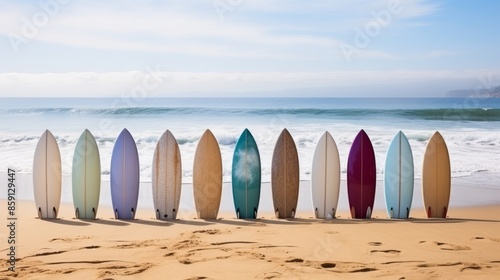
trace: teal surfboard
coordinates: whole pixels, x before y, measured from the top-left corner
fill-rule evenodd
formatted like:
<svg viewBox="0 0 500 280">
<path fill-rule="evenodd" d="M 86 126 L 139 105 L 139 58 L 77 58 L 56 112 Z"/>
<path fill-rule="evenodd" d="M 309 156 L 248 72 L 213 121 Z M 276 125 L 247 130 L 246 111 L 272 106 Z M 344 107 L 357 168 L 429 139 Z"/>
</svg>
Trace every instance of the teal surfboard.
<svg viewBox="0 0 500 280">
<path fill-rule="evenodd" d="M 232 169 L 232 187 L 236 216 L 243 219 L 253 219 L 257 218 L 257 213 L 259 204 L 261 185 L 261 167 L 260 156 L 258 148 L 254 138 L 248 129 L 245 129 L 241 135 L 236 145 L 233 156 Z"/>
<path fill-rule="evenodd" d="M 389 218 L 405 219 L 409 217 L 411 207 L 414 188 L 414 164 L 412 152 L 410 145 L 404 133 L 400 131 L 395 135 L 390 144 L 387 153 L 384 175 L 384 186 L 386 205 L 387 211 Z"/>
<path fill-rule="evenodd" d="M 72 173 L 72 185 L 73 199 L 75 210 L 75 217 L 82 219 L 94 219 L 96 218 L 99 201 L 101 180 L 101 170 L 99 150 L 96 142 L 92 134 L 86 129 L 81 135 L 76 145 L 73 158 Z"/>
</svg>

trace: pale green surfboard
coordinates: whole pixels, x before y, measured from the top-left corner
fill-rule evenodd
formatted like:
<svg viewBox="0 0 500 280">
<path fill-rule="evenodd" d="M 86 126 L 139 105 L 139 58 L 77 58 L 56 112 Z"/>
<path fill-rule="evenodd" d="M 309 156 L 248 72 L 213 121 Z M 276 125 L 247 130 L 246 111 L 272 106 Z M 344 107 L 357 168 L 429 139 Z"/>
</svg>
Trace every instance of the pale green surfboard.
<svg viewBox="0 0 500 280">
<path fill-rule="evenodd" d="M 97 144 L 92 134 L 87 130 L 85 130 L 80 137 L 76 145 L 73 159 L 72 174 L 72 183 L 73 199 L 75 210 L 75 217 L 81 219 L 95 219 L 96 217 L 99 201 L 101 178 L 100 156 Z"/>
</svg>

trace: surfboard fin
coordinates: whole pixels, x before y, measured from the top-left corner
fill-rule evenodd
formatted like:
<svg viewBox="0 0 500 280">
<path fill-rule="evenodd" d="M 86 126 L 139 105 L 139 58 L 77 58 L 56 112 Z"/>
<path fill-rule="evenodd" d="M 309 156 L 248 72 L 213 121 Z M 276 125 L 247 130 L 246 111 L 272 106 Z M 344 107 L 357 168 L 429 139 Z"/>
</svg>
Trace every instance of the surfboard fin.
<svg viewBox="0 0 500 280">
<path fill-rule="evenodd" d="M 131 208 L 132 219 L 136 218 L 135 217 L 135 212 L 134 208 Z"/>
<path fill-rule="evenodd" d="M 94 206 L 92 209 L 93 214 L 93 218 L 96 219 L 96 214 L 97 214 Z"/>
<path fill-rule="evenodd" d="M 41 219 L 42 219 L 42 211 L 40 206 L 38 209 L 38 218 Z"/>
<path fill-rule="evenodd" d="M 276 208 L 275 213 L 276 218 L 280 219 L 279 218 L 279 213 L 278 208 Z"/>
<path fill-rule="evenodd" d="M 293 208 L 291 214 L 291 218 L 294 218 L 295 216 L 295 208 Z"/>
<path fill-rule="evenodd" d="M 172 220 L 173 218 L 175 221 L 176 217 L 176 210 L 174 207 L 173 212 Z"/>
<path fill-rule="evenodd" d="M 336 209 L 332 208 L 332 212 L 329 212 L 327 218 L 329 220 L 334 219 L 335 217 L 335 210 Z"/>
<path fill-rule="evenodd" d="M 315 211 L 315 217 L 317 220 L 318 216 L 318 209 L 316 206 Z"/>
<path fill-rule="evenodd" d="M 394 218 L 394 210 L 392 206 L 390 210 L 389 218 L 392 218 L 390 219 Z"/>
<path fill-rule="evenodd" d="M 160 212 L 158 208 L 156 211 L 156 218 L 159 219 L 160 219 Z"/>
<path fill-rule="evenodd" d="M 258 208 L 254 207 L 254 219 L 257 219 L 257 209 Z"/>
<path fill-rule="evenodd" d="M 118 211 L 116 208 L 114 213 L 115 215 L 115 219 L 119 219 L 119 216 Z"/>
<path fill-rule="evenodd" d="M 55 207 L 53 207 L 53 212 L 55 220 L 57 217 L 57 211 Z"/>
<path fill-rule="evenodd" d="M 444 208 L 443 211 L 443 218 L 447 218 L 447 208 L 446 207 L 442 207 Z"/>
<path fill-rule="evenodd" d="M 367 219 L 371 218 L 372 210 L 371 212 L 371 207 L 369 207 L 367 208 L 366 217 Z"/>
<path fill-rule="evenodd" d="M 239 207 L 236 211 L 237 220 L 238 219 L 240 219 L 240 214 Z"/>
<path fill-rule="evenodd" d="M 76 219 L 79 219 L 79 209 L 77 208 L 76 207 L 75 214 Z"/>
<path fill-rule="evenodd" d="M 351 218 L 356 218 L 355 212 L 356 214 L 355 209 L 355 207 L 351 207 L 350 211 L 351 213 Z"/>
<path fill-rule="evenodd" d="M 408 207 L 406 208 L 407 212 L 406 218 L 407 218 L 408 220 L 409 216 L 410 209 Z"/>
<path fill-rule="evenodd" d="M 431 207 L 428 207 L 427 212 L 427 217 L 430 218 L 431 218 Z"/>
</svg>

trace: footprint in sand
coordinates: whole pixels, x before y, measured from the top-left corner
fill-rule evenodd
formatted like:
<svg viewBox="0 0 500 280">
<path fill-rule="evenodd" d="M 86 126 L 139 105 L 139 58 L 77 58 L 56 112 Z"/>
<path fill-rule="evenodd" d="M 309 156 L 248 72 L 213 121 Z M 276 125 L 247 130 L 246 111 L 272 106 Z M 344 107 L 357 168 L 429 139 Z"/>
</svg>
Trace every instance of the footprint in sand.
<svg viewBox="0 0 500 280">
<path fill-rule="evenodd" d="M 216 235 L 224 233 L 220 230 L 216 229 L 208 229 L 206 230 L 201 230 L 193 231 L 193 234 L 200 233 L 204 234 L 215 235 Z M 228 231 L 227 233 L 229 233 Z"/>
<path fill-rule="evenodd" d="M 372 250 L 371 253 L 381 253 L 394 254 L 398 254 L 402 252 L 399 250 Z"/>
<path fill-rule="evenodd" d="M 420 241 L 419 244 L 428 244 L 433 245 L 438 247 L 442 250 L 452 251 L 456 251 L 471 250 L 471 248 L 467 246 L 461 246 L 447 243 L 441 242 L 432 241 L 434 242 L 422 241 Z"/>
<path fill-rule="evenodd" d="M 91 239 L 91 237 L 89 236 L 78 236 L 75 238 L 67 238 L 63 237 L 59 238 L 54 238 L 48 241 L 51 242 L 60 242 L 71 243 L 71 242 L 84 240 Z"/>
<path fill-rule="evenodd" d="M 486 240 L 496 242 L 500 242 L 500 239 L 494 238 L 487 238 L 480 236 L 476 236 L 478 237 L 474 237 L 473 240 Z"/>
<path fill-rule="evenodd" d="M 369 242 L 368 245 L 373 246 L 380 246 L 383 244 L 380 242 Z"/>
<path fill-rule="evenodd" d="M 460 262 L 456 262 L 454 263 L 431 263 L 421 264 L 417 265 L 417 267 L 422 268 L 442 267 L 448 267 L 457 266 L 461 266 L 460 270 L 461 272 L 467 270 L 480 270 L 483 268 L 479 265 L 474 263 L 466 263 Z"/>
</svg>

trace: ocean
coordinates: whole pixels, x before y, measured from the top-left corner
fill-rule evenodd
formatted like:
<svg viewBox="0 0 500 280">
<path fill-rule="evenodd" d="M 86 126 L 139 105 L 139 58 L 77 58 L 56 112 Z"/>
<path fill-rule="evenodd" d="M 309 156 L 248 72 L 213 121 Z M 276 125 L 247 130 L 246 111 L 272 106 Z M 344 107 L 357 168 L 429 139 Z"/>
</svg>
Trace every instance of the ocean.
<svg viewBox="0 0 500 280">
<path fill-rule="evenodd" d="M 422 158 L 427 141 L 434 131 L 439 130 L 447 142 L 450 153 L 453 177 L 468 176 L 476 172 L 500 172 L 500 99 L 453 99 L 437 98 L 430 99 L 400 98 L 395 99 L 377 98 L 357 99 L 345 98 L 258 98 L 204 98 L 154 99 L 112 98 L 80 99 L 35 98 L 29 99 L 1 98 L 0 106 L 0 172 L 5 173 L 9 166 L 23 173 L 31 173 L 33 156 L 37 141 L 45 129 L 49 129 L 55 136 L 60 146 L 63 163 L 63 174 L 70 175 L 74 147 L 81 133 L 87 128 L 94 134 L 100 149 L 103 176 L 109 175 L 111 155 L 115 139 L 123 128 L 128 128 L 137 143 L 141 165 L 141 182 L 150 182 L 153 154 L 157 140 L 166 129 L 170 129 L 180 144 L 183 169 L 183 182 L 191 183 L 193 160 L 197 142 L 206 129 L 211 129 L 220 144 L 223 161 L 224 181 L 230 182 L 232 153 L 238 138 L 244 128 L 249 128 L 256 140 L 261 154 L 263 181 L 269 183 L 273 148 L 282 128 L 287 128 L 294 138 L 299 152 L 301 180 L 308 180 L 310 176 L 312 155 L 317 140 L 326 129 L 332 134 L 339 148 L 343 176 L 345 180 L 347 158 L 352 141 L 360 129 L 365 129 L 372 141 L 376 155 L 378 175 L 382 177 L 386 151 L 394 134 L 401 130 L 407 135 L 414 153 L 416 176 L 420 176 Z"/>
<path fill-rule="evenodd" d="M 211 129 L 220 145 L 223 162 L 224 182 L 221 206 L 221 211 L 232 211 L 233 206 L 230 179 L 233 151 L 239 136 L 245 128 L 249 128 L 257 142 L 261 156 L 263 186 L 261 196 L 260 211 L 272 212 L 272 197 L 270 185 L 271 161 L 275 143 L 283 128 L 287 128 L 295 140 L 299 154 L 300 174 L 301 183 L 298 210 L 307 213 L 312 209 L 309 183 L 313 152 L 318 138 L 328 129 L 337 143 L 341 159 L 342 182 L 338 209 L 347 209 L 346 178 L 347 158 L 351 144 L 360 129 L 364 129 L 372 140 L 376 156 L 377 176 L 376 209 L 384 209 L 382 184 L 386 151 L 393 136 L 400 130 L 406 134 L 412 147 L 415 163 L 415 178 L 414 207 L 423 207 L 420 186 L 422 159 L 427 141 L 436 130 L 440 131 L 447 142 L 450 155 L 453 181 L 452 186 L 451 206 L 499 203 L 500 183 L 500 99 L 420 99 L 398 98 L 394 99 L 374 98 L 362 99 L 340 98 L 289 98 L 224 98 L 138 99 L 126 98 L 70 99 L 36 98 L 31 99 L 1 98 L 0 106 L 0 181 L 6 181 L 8 167 L 18 171 L 18 199 L 33 200 L 33 193 L 31 176 L 34 151 L 39 138 L 45 129 L 49 129 L 55 136 L 60 147 L 63 167 L 62 203 L 72 203 L 71 180 L 71 168 L 73 153 L 77 140 L 84 129 L 89 129 L 95 137 L 100 149 L 102 172 L 101 195 L 100 204 L 111 205 L 109 182 L 110 163 L 114 142 L 123 128 L 127 128 L 135 139 L 139 153 L 141 169 L 141 184 L 138 209 L 152 209 L 151 168 L 156 142 L 166 129 L 171 130 L 180 145 L 184 183 L 181 198 L 180 214 L 186 217 L 195 216 L 191 183 L 194 154 L 198 140 L 206 129 Z M 0 198 L 5 198 L 6 192 L 0 192 Z"/>
</svg>

